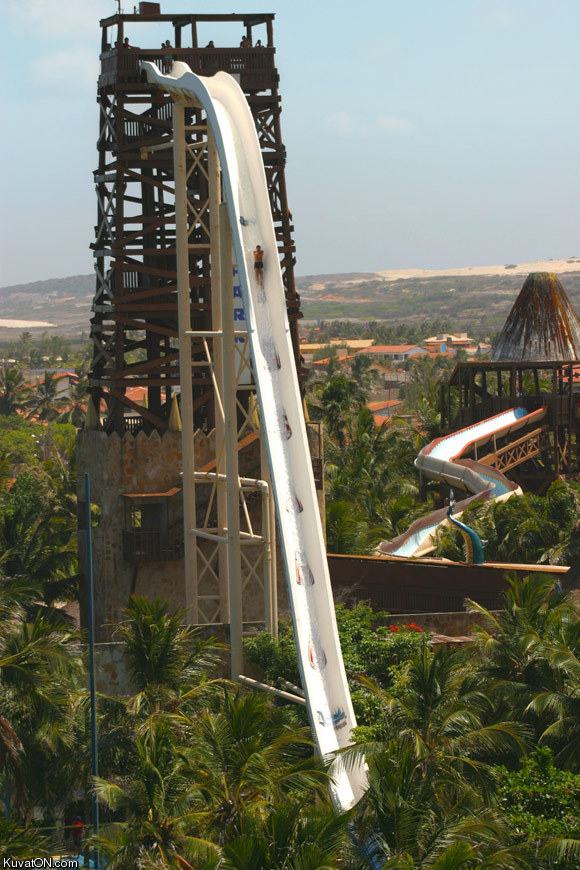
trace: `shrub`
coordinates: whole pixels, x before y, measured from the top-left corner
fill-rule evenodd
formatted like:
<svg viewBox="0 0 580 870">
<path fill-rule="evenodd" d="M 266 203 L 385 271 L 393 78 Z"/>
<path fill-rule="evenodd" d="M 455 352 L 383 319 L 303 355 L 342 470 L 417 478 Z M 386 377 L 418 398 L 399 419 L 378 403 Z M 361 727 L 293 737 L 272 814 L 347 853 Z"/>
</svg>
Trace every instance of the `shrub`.
<svg viewBox="0 0 580 870">
<path fill-rule="evenodd" d="M 419 625 L 398 626 L 396 633 L 383 624 L 389 616 L 385 611 L 374 611 L 368 604 L 358 603 L 355 607 L 349 608 L 342 604 L 336 604 L 336 616 L 346 673 L 350 683 L 354 709 L 362 724 L 372 721 L 378 703 L 369 693 L 354 682 L 357 675 L 366 674 L 385 687 L 392 685 L 398 667 L 410 658 L 425 641 L 426 636 Z M 293 628 L 289 621 L 280 623 L 278 640 L 274 640 L 267 632 L 261 632 L 245 641 L 245 649 L 249 660 L 260 667 L 266 681 L 279 686 L 281 678 L 297 684 L 300 680 L 295 651 Z"/>
<path fill-rule="evenodd" d="M 500 806 L 513 827 L 516 836 L 520 836 L 533 867 L 554 869 L 565 870 L 579 866 L 566 860 L 548 862 L 541 857 L 541 848 L 548 838 L 580 838 L 580 775 L 558 768 L 554 763 L 552 751 L 546 747 L 537 749 L 526 758 L 519 770 L 509 771 L 502 767 L 498 768 L 499 776 L 498 800 Z"/>
</svg>

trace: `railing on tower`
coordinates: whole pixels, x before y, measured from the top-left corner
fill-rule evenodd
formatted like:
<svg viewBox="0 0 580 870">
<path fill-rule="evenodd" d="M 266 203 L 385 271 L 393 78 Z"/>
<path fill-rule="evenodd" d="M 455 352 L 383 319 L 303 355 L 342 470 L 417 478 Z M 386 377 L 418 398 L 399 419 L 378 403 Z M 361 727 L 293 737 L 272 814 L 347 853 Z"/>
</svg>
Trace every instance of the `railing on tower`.
<svg viewBox="0 0 580 870">
<path fill-rule="evenodd" d="M 99 87 L 105 87 L 114 84 L 133 84 L 141 82 L 140 61 L 153 61 L 164 73 L 168 73 L 174 60 L 182 61 L 188 64 L 194 72 L 201 75 L 210 76 L 221 70 L 240 76 L 240 85 L 244 90 L 257 91 L 268 89 L 279 80 L 275 65 L 275 49 L 266 47 L 237 49 L 233 48 L 187 48 L 147 49 L 129 46 L 122 46 L 113 48 L 101 54 L 101 72 L 99 78 Z"/>
</svg>

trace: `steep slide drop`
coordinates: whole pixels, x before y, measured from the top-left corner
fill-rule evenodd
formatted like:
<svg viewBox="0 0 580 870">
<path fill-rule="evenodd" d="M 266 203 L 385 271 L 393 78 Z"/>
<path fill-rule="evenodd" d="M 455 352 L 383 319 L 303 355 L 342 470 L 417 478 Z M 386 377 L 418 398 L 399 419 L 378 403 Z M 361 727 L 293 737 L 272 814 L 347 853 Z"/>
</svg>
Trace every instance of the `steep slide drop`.
<svg viewBox="0 0 580 870">
<path fill-rule="evenodd" d="M 142 63 L 150 82 L 163 88 L 177 99 L 195 99 L 204 107 L 221 161 L 224 197 L 227 205 L 234 250 L 246 313 L 255 382 L 269 460 L 295 632 L 299 666 L 312 729 L 320 752 L 325 755 L 349 745 L 352 728 L 356 725 L 340 647 L 327 562 L 286 309 L 285 296 L 262 157 L 253 118 L 244 95 L 236 80 L 222 71 L 209 79 L 194 75 L 186 64 L 175 62 L 170 75 L 163 75 L 153 63 Z M 334 760 L 332 796 L 337 809 L 347 810 L 361 797 L 367 784 L 363 764 L 347 770 L 340 758 Z M 264 286 L 259 288 L 254 278 L 252 253 L 258 243 L 264 250 Z"/>
<path fill-rule="evenodd" d="M 532 412 L 520 407 L 508 410 L 450 434 L 436 439 L 421 450 L 415 461 L 415 465 L 423 475 L 431 479 L 442 480 L 451 486 L 472 492 L 471 496 L 455 504 L 453 516 L 458 518 L 468 505 L 476 501 L 504 499 L 521 493 L 520 487 L 495 469 L 476 460 L 459 458 L 474 446 L 480 447 L 495 438 L 508 436 L 532 424 L 537 424 L 545 415 L 545 409 L 541 408 Z M 432 548 L 435 534 L 441 524 L 448 522 L 447 510 L 442 508 L 414 522 L 406 532 L 389 542 L 382 542 L 378 548 L 378 553 L 406 557 L 424 555 Z"/>
</svg>

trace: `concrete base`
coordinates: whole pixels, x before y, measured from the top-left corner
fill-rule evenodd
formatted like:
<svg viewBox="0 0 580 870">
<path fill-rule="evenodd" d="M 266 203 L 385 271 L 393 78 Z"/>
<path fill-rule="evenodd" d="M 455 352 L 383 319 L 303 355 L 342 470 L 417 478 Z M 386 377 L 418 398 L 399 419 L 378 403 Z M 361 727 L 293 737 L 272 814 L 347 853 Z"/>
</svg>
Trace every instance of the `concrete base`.
<svg viewBox="0 0 580 870">
<path fill-rule="evenodd" d="M 183 561 L 130 563 L 123 558 L 123 531 L 126 526 L 126 506 L 123 493 L 166 491 L 173 487 L 180 487 L 181 451 L 181 433 L 168 432 L 161 436 L 156 432 L 148 435 L 141 431 L 134 435 L 128 432 L 121 436 L 94 430 L 79 431 L 77 443 L 77 465 L 78 471 L 77 494 L 79 501 L 83 501 L 83 474 L 90 473 L 92 502 L 97 506 L 99 514 L 98 524 L 93 528 L 93 550 L 96 640 L 101 642 L 111 640 L 116 626 L 123 617 L 130 595 L 135 594 L 164 598 L 177 608 L 184 606 Z M 86 575 L 84 532 L 79 531 L 79 555 L 81 578 L 81 623 L 85 622 L 86 605 L 84 579 Z M 208 461 L 213 451 L 209 439 L 197 438 L 201 461 Z M 182 521 L 181 505 L 176 522 Z"/>
<path fill-rule="evenodd" d="M 123 532 L 127 529 L 131 506 L 123 493 L 161 493 L 181 485 L 181 433 L 169 431 L 162 435 L 156 432 L 118 435 L 96 430 L 80 430 L 77 442 L 77 498 L 81 507 L 84 499 L 84 472 L 90 473 L 92 501 L 100 514 L 93 529 L 93 551 L 96 641 L 101 642 L 115 641 L 115 628 L 123 618 L 130 596 L 134 594 L 167 600 L 172 608 L 181 609 L 185 606 L 184 571 L 183 557 L 165 561 L 153 561 L 149 558 L 128 560 L 124 557 Z M 219 583 L 211 572 L 202 573 L 205 562 L 200 556 L 198 570 L 200 574 L 199 594 L 204 597 L 204 623 L 228 622 L 227 601 L 220 599 Z M 243 616 L 245 622 L 264 621 L 264 599 L 261 578 L 248 573 L 243 587 Z M 215 458 L 214 434 L 197 431 L 194 437 L 196 467 L 201 468 Z M 260 443 L 256 441 L 239 454 L 240 475 L 260 478 Z M 169 536 L 177 540 L 183 533 L 183 498 L 179 493 L 171 499 Z M 78 538 L 81 581 L 81 623 L 86 626 L 86 578 L 85 534 L 80 529 Z M 281 615 L 287 611 L 287 589 L 280 553 L 277 547 L 278 604 Z M 199 486 L 197 500 L 198 522 L 206 512 L 209 487 Z M 249 500 L 248 508 L 253 523 L 260 529 L 260 499 Z M 213 545 L 201 543 L 199 550 L 208 558 Z M 244 548 L 251 561 L 253 548 Z M 217 557 L 211 562 L 217 568 Z"/>
</svg>

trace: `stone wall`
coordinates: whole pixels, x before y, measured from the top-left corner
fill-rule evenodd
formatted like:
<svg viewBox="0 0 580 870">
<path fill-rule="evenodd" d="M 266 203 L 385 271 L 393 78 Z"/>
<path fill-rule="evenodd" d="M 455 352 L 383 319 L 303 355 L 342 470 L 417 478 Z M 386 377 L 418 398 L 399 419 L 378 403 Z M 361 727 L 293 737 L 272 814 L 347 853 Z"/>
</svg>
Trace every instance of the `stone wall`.
<svg viewBox="0 0 580 870">
<path fill-rule="evenodd" d="M 148 561 L 128 562 L 123 557 L 123 530 L 127 527 L 128 505 L 122 493 L 141 493 L 162 492 L 181 485 L 181 433 L 169 431 L 162 435 L 156 432 L 118 435 L 95 430 L 82 430 L 78 435 L 77 452 L 78 481 L 77 493 L 80 503 L 84 500 L 84 472 L 90 473 L 92 503 L 98 507 L 98 523 L 93 529 L 93 554 L 96 640 L 100 642 L 110 642 L 132 594 L 164 598 L 176 609 L 185 607 L 184 560 L 157 562 Z M 246 572 L 243 598 L 245 621 L 264 620 L 262 577 Z M 260 477 L 260 444 L 256 441 L 240 453 L 240 474 L 250 477 Z M 214 435 L 196 431 L 195 436 L 196 466 L 201 468 L 215 458 Z M 214 596 L 219 608 L 219 588 L 215 579 L 208 571 L 202 576 L 206 560 L 199 556 L 200 594 Z M 81 622 L 85 624 L 86 605 L 85 586 L 86 571 L 85 536 L 82 530 L 79 534 L 79 549 L 81 576 Z M 287 612 L 287 587 L 278 546 L 276 556 L 279 611 Z M 183 518 L 182 498 L 180 494 L 171 499 L 171 520 L 173 527 L 182 528 Z M 256 531 L 261 531 L 261 506 L 259 497 L 250 497 L 247 506 Z M 198 522 L 202 521 L 207 505 L 210 488 L 198 484 L 197 491 Z M 226 620 L 225 601 L 220 610 L 209 615 L 209 622 Z M 206 558 L 210 557 L 211 544 L 202 543 L 200 549 Z M 255 548 L 243 548 L 249 560 L 256 554 Z"/>
<path fill-rule="evenodd" d="M 177 608 L 185 605 L 183 560 L 170 562 L 142 562 L 133 564 L 123 559 L 122 534 L 126 524 L 124 493 L 165 491 L 175 486 L 181 487 L 181 433 L 168 431 L 162 436 L 155 432 L 148 435 L 143 432 L 108 435 L 102 431 L 84 430 L 79 433 L 77 448 L 77 464 L 79 471 L 77 490 L 79 500 L 84 500 L 83 473 L 90 472 L 92 501 L 99 509 L 98 525 L 93 529 L 93 552 L 96 637 L 98 641 L 109 641 L 132 593 L 164 598 Z M 201 466 L 213 457 L 213 438 L 200 432 L 195 435 L 195 450 Z M 86 577 L 85 535 L 79 532 L 79 547 L 81 580 Z M 174 522 L 182 524 L 181 496 L 176 497 L 178 504 Z M 81 619 L 85 611 L 84 586 L 81 582 Z"/>
</svg>

